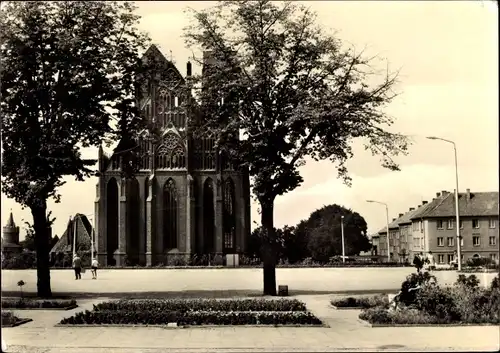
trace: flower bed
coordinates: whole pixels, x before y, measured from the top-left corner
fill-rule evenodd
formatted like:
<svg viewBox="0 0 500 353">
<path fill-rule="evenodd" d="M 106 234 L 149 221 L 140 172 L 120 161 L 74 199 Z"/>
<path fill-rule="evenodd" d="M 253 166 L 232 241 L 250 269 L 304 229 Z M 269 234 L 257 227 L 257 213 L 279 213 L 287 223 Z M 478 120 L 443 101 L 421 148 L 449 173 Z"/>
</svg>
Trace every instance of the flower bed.
<svg viewBox="0 0 500 353">
<path fill-rule="evenodd" d="M 376 296 L 360 297 L 347 297 L 343 298 L 335 299 L 331 301 L 331 305 L 337 308 L 342 309 L 342 308 L 346 309 L 353 308 L 360 309 L 364 309 L 376 307 L 383 307 L 388 308 L 389 304 L 388 295 L 374 295 Z"/>
<path fill-rule="evenodd" d="M 2 311 L 1 314 L 1 327 L 14 327 L 32 321 L 32 319 L 20 318 L 16 317 L 12 312 L 6 312 Z"/>
<path fill-rule="evenodd" d="M 59 310 L 67 310 L 72 309 L 77 307 L 76 300 L 48 300 L 36 299 L 6 298 L 2 298 L 1 303 L 3 309 L 33 310 L 37 309 L 41 309 L 48 310 L 46 309 Z"/>
<path fill-rule="evenodd" d="M 106 302 L 94 305 L 94 311 L 101 311 L 110 310 L 115 311 L 119 310 L 124 311 L 162 311 L 166 312 L 171 311 L 185 312 L 190 311 L 286 311 L 305 311 L 306 307 L 303 303 L 295 299 L 290 300 L 284 299 L 273 300 L 259 299 L 226 300 L 206 299 L 172 299 L 168 300 L 150 299 L 140 299 L 136 300 L 122 300 L 111 302 Z"/>
<path fill-rule="evenodd" d="M 111 325 L 166 325 L 170 323 L 176 323 L 180 326 L 217 325 L 321 325 L 321 321 L 309 312 L 298 311 L 288 312 L 282 312 L 232 311 L 228 312 L 214 311 L 199 311 L 177 312 L 151 311 L 143 311 L 105 310 L 103 311 L 87 311 L 78 313 L 74 316 L 69 318 L 63 319 L 59 324 L 68 325 L 100 325 L 104 324 Z"/>
<path fill-rule="evenodd" d="M 296 300 L 267 300 L 263 299 L 223 300 L 208 299 L 198 300 L 164 300 L 156 299 L 154 300 L 121 300 L 114 302 L 107 302 L 95 305 L 93 310 L 78 313 L 71 317 L 63 319 L 59 324 L 64 325 L 167 325 L 175 322 L 178 326 L 218 325 L 322 325 L 321 321 L 312 314 L 307 312 L 304 304 Z"/>
<path fill-rule="evenodd" d="M 432 324 L 451 325 L 471 325 L 485 324 L 500 325 L 500 290 L 498 286 L 498 277 L 494 279 L 489 289 L 477 287 L 479 282 L 475 276 L 468 277 L 461 275 L 453 287 L 440 287 L 433 277 L 424 279 L 425 275 L 419 275 L 411 275 L 403 284 L 401 299 L 399 306 L 395 311 L 380 306 L 363 310 L 359 315 L 360 319 L 377 326 L 392 325 L 428 325 Z M 415 288 L 408 282 L 425 279 L 419 282 L 420 288 L 411 295 L 405 295 L 404 288 L 408 287 Z"/>
</svg>

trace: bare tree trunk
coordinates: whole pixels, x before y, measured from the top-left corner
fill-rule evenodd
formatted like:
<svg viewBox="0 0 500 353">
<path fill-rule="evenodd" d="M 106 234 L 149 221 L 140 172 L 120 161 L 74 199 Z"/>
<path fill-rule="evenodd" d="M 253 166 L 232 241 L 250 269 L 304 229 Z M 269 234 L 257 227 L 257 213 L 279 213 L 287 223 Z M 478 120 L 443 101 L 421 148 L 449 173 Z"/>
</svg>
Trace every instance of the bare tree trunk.
<svg viewBox="0 0 500 353">
<path fill-rule="evenodd" d="M 33 218 L 33 225 L 35 232 L 35 243 L 37 258 L 37 297 L 49 298 L 52 297 L 52 294 L 50 282 L 50 271 L 49 258 L 50 244 L 47 224 L 46 205 L 46 201 L 44 200 L 38 205 L 30 207 Z"/>
<path fill-rule="evenodd" d="M 266 203 L 261 203 L 261 223 L 264 233 L 264 237 L 262 245 L 263 267 L 263 281 L 264 289 L 263 294 L 266 295 L 276 296 L 276 259 L 275 242 L 274 217 L 273 213 L 274 209 L 274 202 Z"/>
</svg>

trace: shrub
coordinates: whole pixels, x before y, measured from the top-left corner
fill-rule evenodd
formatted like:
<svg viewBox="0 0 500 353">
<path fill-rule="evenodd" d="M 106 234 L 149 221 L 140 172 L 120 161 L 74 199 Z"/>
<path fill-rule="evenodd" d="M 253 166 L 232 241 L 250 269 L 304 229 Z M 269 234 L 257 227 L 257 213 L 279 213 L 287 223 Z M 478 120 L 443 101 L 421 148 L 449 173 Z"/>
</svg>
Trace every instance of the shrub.
<svg viewBox="0 0 500 353">
<path fill-rule="evenodd" d="M 197 311 L 305 311 L 307 307 L 301 302 L 294 299 L 280 299 L 276 300 L 256 299 L 228 300 L 204 299 L 141 299 L 137 300 L 122 300 L 111 302 L 105 302 L 93 306 L 95 311 L 121 310 L 130 311 L 176 311 L 180 312 Z"/>
<path fill-rule="evenodd" d="M 330 301 L 332 305 L 338 307 L 347 307 L 366 308 L 370 308 L 379 307 L 388 308 L 389 304 L 388 295 L 375 295 L 377 296 L 361 297 L 349 297 Z"/>
<path fill-rule="evenodd" d="M 492 281 L 490 288 L 493 290 L 499 290 L 500 288 L 500 275 L 497 275 Z"/>
<path fill-rule="evenodd" d="M 64 308 L 76 305 L 76 300 L 40 300 L 32 299 L 10 298 L 2 298 L 1 302 L 2 308 L 11 309 L 18 309 L 41 308 Z"/>
<path fill-rule="evenodd" d="M 486 267 L 495 265 L 495 263 L 491 258 L 485 257 L 474 257 L 467 260 L 467 266 L 474 267 Z"/>
<path fill-rule="evenodd" d="M 460 274 L 455 284 L 455 285 L 462 286 L 473 289 L 478 287 L 480 283 L 479 279 L 474 275 L 466 276 L 462 274 Z"/>
<path fill-rule="evenodd" d="M 454 293 L 452 288 L 442 288 L 438 286 L 426 286 L 420 290 L 416 297 L 415 305 L 418 310 L 436 318 L 448 322 L 456 322 L 461 320 L 462 316 L 456 301 L 456 293 Z"/>
<path fill-rule="evenodd" d="M 372 324 L 432 324 L 439 323 L 438 319 L 429 315 L 429 314 L 413 309 L 406 308 L 396 311 L 391 311 L 381 308 L 370 308 L 362 311 L 359 316 L 360 319 L 367 321 Z"/>
<path fill-rule="evenodd" d="M 377 307 L 375 308 L 370 308 L 362 311 L 359 316 L 360 319 L 368 321 L 370 323 L 391 324 L 392 322 L 392 318 L 389 311 L 383 308 Z"/>
<path fill-rule="evenodd" d="M 1 314 L 1 326 L 5 326 L 12 325 L 21 320 L 17 317 L 11 312 L 2 311 Z"/>
</svg>

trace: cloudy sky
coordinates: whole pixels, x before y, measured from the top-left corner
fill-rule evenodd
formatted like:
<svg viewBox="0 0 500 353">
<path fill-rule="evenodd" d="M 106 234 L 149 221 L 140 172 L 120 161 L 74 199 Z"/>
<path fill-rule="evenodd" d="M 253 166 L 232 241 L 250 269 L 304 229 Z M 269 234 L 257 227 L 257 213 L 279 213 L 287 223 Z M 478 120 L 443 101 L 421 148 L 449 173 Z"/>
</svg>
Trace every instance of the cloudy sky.
<svg viewBox="0 0 500 353">
<path fill-rule="evenodd" d="M 455 189 L 455 171 L 452 146 L 443 142 L 427 140 L 424 136 L 435 135 L 455 141 L 458 148 L 459 186 L 462 191 L 468 188 L 474 191 L 498 191 L 498 33 L 498 17 L 496 5 L 489 1 L 431 1 L 427 2 L 339 1 L 306 2 L 309 7 L 318 13 L 318 20 L 328 31 L 337 31 L 340 39 L 361 49 L 367 46 L 367 55 L 376 54 L 387 59 L 392 69 L 401 69 L 399 89 L 401 95 L 386 109 L 397 121 L 393 127 L 402 133 L 411 135 L 414 143 L 408 156 L 397 159 L 403 170 L 399 172 L 391 172 L 381 167 L 378 160 L 355 143 L 355 157 L 348 163 L 353 185 L 349 187 L 338 180 L 335 166 L 328 162 L 309 162 L 301 171 L 305 181 L 299 188 L 277 199 L 275 213 L 276 226 L 294 225 L 318 208 L 328 204 L 336 203 L 357 211 L 366 219 L 371 233 L 385 225 L 385 211 L 383 206 L 366 203 L 366 199 L 378 200 L 389 205 L 390 218 L 434 197 L 436 192 Z M 141 28 L 149 33 L 153 41 L 169 59 L 171 54 L 181 72 L 185 72 L 185 64 L 191 53 L 184 45 L 182 33 L 189 20 L 183 10 L 187 7 L 198 9 L 210 6 L 209 2 L 151 2 L 138 2 L 138 11 L 142 18 Z M 70 179 L 60 190 L 63 196 L 60 204 L 49 203 L 49 208 L 57 218 L 52 234 L 62 235 L 69 217 L 76 213 L 93 214 L 96 180 L 92 178 L 84 182 L 76 182 Z M 23 219 L 31 222 L 31 213 L 2 194 L 2 226 L 6 221 L 11 208 L 19 225 Z M 252 204 L 252 219 L 258 222 L 257 204 Z M 87 150 L 86 155 L 97 156 L 96 150 Z"/>
</svg>

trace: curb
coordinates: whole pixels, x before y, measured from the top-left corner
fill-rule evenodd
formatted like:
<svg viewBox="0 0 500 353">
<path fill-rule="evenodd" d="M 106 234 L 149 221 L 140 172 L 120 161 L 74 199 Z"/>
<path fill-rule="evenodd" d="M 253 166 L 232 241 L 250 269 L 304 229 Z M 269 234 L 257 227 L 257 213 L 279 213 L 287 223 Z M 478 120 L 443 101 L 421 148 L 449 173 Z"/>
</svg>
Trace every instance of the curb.
<svg viewBox="0 0 500 353">
<path fill-rule="evenodd" d="M 5 328 L 9 328 L 19 326 L 26 323 L 33 321 L 32 319 L 28 318 L 24 319 L 19 319 L 16 323 L 8 325 L 3 325 L 0 327 Z"/>
</svg>

